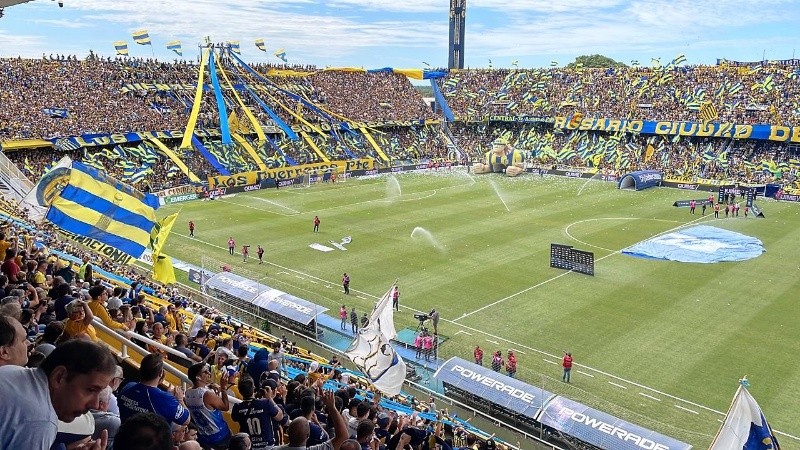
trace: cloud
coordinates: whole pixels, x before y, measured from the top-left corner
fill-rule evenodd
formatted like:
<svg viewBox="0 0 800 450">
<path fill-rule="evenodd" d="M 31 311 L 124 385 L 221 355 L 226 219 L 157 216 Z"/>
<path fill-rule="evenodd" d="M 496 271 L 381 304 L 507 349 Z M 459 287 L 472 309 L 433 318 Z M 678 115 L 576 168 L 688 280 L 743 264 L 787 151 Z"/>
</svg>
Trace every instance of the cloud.
<svg viewBox="0 0 800 450">
<path fill-rule="evenodd" d="M 43 53 L 47 51 L 47 47 L 46 42 L 43 36 L 10 33 L 0 29 L 0 56 L 34 56 L 39 57 Z M 7 52 L 10 48 L 11 52 Z"/>
<path fill-rule="evenodd" d="M 76 29 L 93 27 L 93 25 L 88 23 L 70 20 L 62 19 L 36 19 L 31 22 L 40 25 L 49 25 L 59 27 Z"/>
</svg>

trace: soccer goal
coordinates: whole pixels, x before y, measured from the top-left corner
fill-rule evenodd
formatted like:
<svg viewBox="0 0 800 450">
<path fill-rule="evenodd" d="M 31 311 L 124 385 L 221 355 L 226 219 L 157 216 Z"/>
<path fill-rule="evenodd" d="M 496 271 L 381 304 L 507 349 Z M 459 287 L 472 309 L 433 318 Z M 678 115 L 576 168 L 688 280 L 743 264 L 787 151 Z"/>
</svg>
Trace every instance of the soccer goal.
<svg viewBox="0 0 800 450">
<path fill-rule="evenodd" d="M 339 168 L 325 168 L 323 169 L 319 169 L 311 170 L 304 174 L 301 183 L 303 187 L 309 187 L 315 184 L 329 183 L 336 182 L 334 183 L 345 182 L 348 177 L 341 173 Z"/>
</svg>

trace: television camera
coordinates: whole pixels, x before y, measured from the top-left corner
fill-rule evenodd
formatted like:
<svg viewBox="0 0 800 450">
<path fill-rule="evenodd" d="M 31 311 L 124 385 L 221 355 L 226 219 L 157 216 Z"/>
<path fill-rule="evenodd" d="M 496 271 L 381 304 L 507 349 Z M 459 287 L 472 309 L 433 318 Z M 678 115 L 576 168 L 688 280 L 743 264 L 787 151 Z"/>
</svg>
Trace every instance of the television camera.
<svg viewBox="0 0 800 450">
<path fill-rule="evenodd" d="M 414 318 L 418 320 L 419 322 L 417 329 L 417 331 L 421 330 L 426 331 L 426 328 L 424 327 L 424 323 L 431 318 L 429 314 L 420 313 L 422 314 L 414 314 Z"/>
</svg>

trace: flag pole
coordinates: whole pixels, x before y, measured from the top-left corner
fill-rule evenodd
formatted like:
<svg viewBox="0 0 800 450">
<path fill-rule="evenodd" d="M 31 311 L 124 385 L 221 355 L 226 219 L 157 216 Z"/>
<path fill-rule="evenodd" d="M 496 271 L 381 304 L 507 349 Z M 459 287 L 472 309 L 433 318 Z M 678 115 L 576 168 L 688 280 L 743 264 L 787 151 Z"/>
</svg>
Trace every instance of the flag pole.
<svg viewBox="0 0 800 450">
<path fill-rule="evenodd" d="M 735 404 L 741 390 L 741 389 L 745 389 L 745 386 L 750 384 L 749 383 L 746 375 L 740 379 L 738 388 L 724 417 L 723 422 L 716 434 L 709 447 L 709 449 L 713 448 L 717 440 L 721 434 L 725 426 L 725 423 L 729 416 Z"/>
</svg>

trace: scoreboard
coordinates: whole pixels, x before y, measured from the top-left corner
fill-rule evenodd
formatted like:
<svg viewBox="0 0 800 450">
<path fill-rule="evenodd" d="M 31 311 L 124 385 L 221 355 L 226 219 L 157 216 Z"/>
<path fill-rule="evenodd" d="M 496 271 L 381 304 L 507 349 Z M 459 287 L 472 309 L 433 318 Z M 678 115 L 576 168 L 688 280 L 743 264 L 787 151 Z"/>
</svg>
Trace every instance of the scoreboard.
<svg viewBox="0 0 800 450">
<path fill-rule="evenodd" d="M 594 276 L 594 253 L 575 249 L 571 246 L 559 244 L 551 243 L 550 267 L 573 271 Z"/>
</svg>

